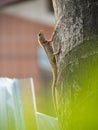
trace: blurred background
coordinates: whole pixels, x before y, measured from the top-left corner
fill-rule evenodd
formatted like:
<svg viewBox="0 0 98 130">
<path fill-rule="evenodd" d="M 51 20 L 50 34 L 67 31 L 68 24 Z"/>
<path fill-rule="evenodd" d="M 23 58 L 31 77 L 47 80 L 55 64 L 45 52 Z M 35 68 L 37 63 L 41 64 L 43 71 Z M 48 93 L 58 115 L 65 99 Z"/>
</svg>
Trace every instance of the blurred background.
<svg viewBox="0 0 98 130">
<path fill-rule="evenodd" d="M 54 106 L 53 105 L 51 88 L 52 82 L 52 77 L 51 68 L 46 56 L 43 50 L 39 45 L 38 43 L 37 36 L 38 32 L 42 30 L 45 34 L 47 39 L 50 39 L 53 31 L 53 27 L 55 22 L 55 19 L 52 4 L 52 0 L 0 0 L 0 77 L 19 78 L 25 78 L 32 77 L 33 79 L 36 93 L 37 111 L 40 112 L 53 116 L 55 116 Z"/>
</svg>

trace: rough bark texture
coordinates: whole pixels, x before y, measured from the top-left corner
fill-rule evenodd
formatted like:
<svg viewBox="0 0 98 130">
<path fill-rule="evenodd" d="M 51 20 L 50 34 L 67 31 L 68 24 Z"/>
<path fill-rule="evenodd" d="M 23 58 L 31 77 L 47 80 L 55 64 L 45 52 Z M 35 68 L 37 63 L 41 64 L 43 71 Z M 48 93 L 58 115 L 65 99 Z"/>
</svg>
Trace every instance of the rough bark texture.
<svg viewBox="0 0 98 130">
<path fill-rule="evenodd" d="M 56 29 L 54 40 L 54 47 L 55 51 L 57 51 L 59 47 L 59 44 L 61 44 L 61 53 L 59 57 L 59 61 L 58 66 L 62 63 L 62 58 L 74 47 L 81 43 L 85 40 L 91 39 L 93 37 L 98 35 L 98 1 L 96 0 L 53 0 L 54 9 L 55 13 L 56 21 L 55 31 Z"/>
<path fill-rule="evenodd" d="M 84 85 L 80 85 L 83 83 L 79 82 L 78 76 L 81 80 L 81 77 L 85 80 L 86 77 L 80 76 L 82 72 L 83 71 L 88 78 L 91 75 L 88 75 L 89 71 L 85 71 L 86 67 L 88 67 L 89 62 L 91 61 L 93 62 L 92 58 L 88 60 L 86 59 L 84 63 L 83 57 L 87 58 L 89 56 L 98 53 L 98 4 L 98 0 L 53 0 L 54 12 L 55 10 L 56 23 L 53 43 L 55 52 L 58 50 L 59 46 L 61 46 L 61 51 L 58 57 L 57 58 L 57 65 L 59 70 L 59 74 L 57 86 L 56 91 L 57 109 L 58 118 L 60 125 L 61 130 L 85 130 L 86 126 L 82 125 L 85 128 L 80 128 L 81 122 L 80 125 L 77 118 L 74 119 L 75 109 L 76 108 L 72 105 L 75 103 L 81 102 L 82 101 L 78 101 L 78 96 L 76 95 L 82 95 L 83 94 L 79 93 L 81 89 L 82 90 L 85 91 L 84 87 L 87 82 L 86 83 L 86 80 Z M 88 126 L 87 129 L 93 130 L 94 129 L 98 129 L 98 127 L 94 128 L 92 126 L 92 128 Z M 93 42 L 89 42 L 85 43 L 84 41 L 89 41 L 91 40 Z M 72 106 L 73 108 L 73 118 L 72 115 Z M 77 127 L 73 124 L 78 123 Z M 84 113 L 87 112 L 87 108 L 86 108 Z M 80 111 L 79 110 L 78 114 L 82 112 Z M 78 72 L 76 76 L 75 72 Z M 78 106 L 81 107 L 81 106 L 82 105 Z"/>
</svg>

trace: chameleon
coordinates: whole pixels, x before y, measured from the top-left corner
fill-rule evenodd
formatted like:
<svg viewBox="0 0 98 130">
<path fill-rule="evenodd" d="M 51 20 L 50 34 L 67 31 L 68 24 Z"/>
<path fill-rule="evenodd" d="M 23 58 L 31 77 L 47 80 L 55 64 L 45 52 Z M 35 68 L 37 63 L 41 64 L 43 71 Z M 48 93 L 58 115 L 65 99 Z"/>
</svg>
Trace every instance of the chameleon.
<svg viewBox="0 0 98 130">
<path fill-rule="evenodd" d="M 56 99 L 55 95 L 56 85 L 58 77 L 58 71 L 59 73 L 57 65 L 57 60 L 56 56 L 60 53 L 60 49 L 56 52 L 54 52 L 53 43 L 53 38 L 52 36 L 52 40 L 49 41 L 45 39 L 45 37 L 43 33 L 41 32 L 39 32 L 38 37 L 38 41 L 40 45 L 44 50 L 47 56 L 51 66 L 53 74 L 53 78 L 52 89 L 53 101 L 56 108 Z"/>
</svg>

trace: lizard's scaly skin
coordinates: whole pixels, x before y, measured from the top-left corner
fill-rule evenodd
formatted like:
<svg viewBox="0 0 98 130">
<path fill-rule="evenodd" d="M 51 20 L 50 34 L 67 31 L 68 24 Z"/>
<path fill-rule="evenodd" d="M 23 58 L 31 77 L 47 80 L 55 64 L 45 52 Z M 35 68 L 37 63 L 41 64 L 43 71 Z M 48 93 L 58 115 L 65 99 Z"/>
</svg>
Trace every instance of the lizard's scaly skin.
<svg viewBox="0 0 98 130">
<path fill-rule="evenodd" d="M 58 75 L 58 70 L 57 66 L 56 59 L 55 55 L 58 55 L 56 54 L 58 53 L 55 54 L 54 52 L 53 47 L 52 43 L 53 45 L 52 41 L 47 41 L 44 36 L 44 34 L 40 32 L 38 35 L 38 40 L 40 45 L 44 50 L 47 56 L 52 68 L 53 74 L 53 80 L 52 91 L 54 103 L 54 104 L 56 108 L 56 103 L 55 92 L 56 86 Z"/>
</svg>

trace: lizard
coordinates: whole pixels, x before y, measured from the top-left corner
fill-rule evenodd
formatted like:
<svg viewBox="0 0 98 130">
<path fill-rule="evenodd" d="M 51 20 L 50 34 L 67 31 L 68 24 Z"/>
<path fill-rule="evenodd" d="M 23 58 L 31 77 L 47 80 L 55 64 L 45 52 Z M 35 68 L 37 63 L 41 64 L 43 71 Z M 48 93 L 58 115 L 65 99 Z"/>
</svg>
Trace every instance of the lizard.
<svg viewBox="0 0 98 130">
<path fill-rule="evenodd" d="M 44 34 L 41 32 L 39 32 L 38 36 L 38 40 L 40 45 L 44 50 L 47 56 L 51 66 L 53 73 L 53 78 L 52 89 L 53 101 L 56 109 L 56 99 L 55 95 L 56 85 L 58 77 L 58 73 L 59 71 L 57 65 L 57 60 L 56 56 L 60 53 L 60 47 L 59 49 L 56 53 L 55 51 L 54 53 L 53 42 L 54 35 L 50 41 L 46 40 Z"/>
</svg>

